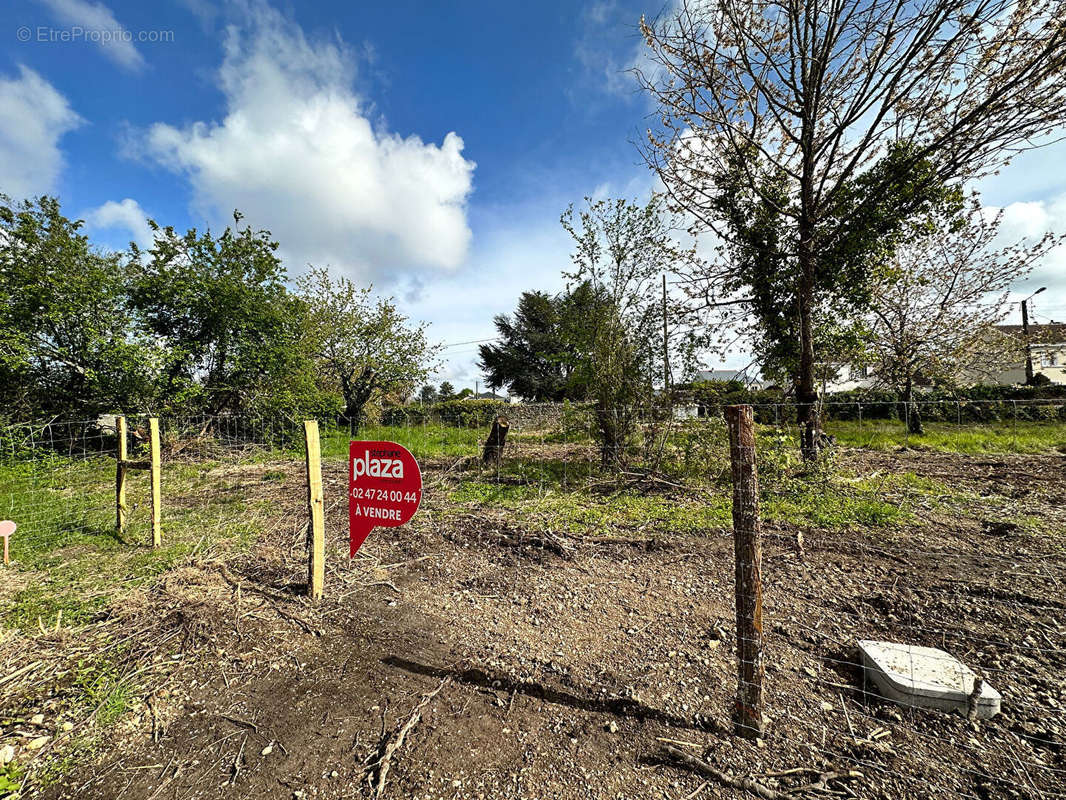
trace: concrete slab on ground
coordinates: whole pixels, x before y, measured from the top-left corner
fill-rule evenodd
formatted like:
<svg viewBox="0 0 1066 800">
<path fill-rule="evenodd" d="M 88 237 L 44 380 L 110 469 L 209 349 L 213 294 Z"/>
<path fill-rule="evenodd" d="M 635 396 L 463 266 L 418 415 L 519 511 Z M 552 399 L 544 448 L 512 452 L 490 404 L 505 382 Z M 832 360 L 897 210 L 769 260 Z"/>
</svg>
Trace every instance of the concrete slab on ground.
<svg viewBox="0 0 1066 800">
<path fill-rule="evenodd" d="M 865 678 L 886 698 L 902 705 L 959 712 L 965 716 L 969 713 L 977 677 L 973 670 L 945 651 L 935 648 L 871 640 L 859 640 L 858 647 Z M 1001 694 L 984 681 L 975 699 L 976 718 L 987 719 L 1000 712 Z"/>
</svg>

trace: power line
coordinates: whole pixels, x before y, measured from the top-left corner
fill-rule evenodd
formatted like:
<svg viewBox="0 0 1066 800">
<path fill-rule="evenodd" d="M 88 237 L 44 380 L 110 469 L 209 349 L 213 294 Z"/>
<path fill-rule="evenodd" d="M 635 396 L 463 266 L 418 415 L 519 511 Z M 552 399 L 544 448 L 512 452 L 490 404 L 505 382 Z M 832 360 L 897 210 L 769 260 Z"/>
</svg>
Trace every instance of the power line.
<svg viewBox="0 0 1066 800">
<path fill-rule="evenodd" d="M 496 341 L 501 337 L 497 336 L 488 339 L 474 340 L 443 344 L 442 347 L 446 349 L 463 345 L 478 344 Z"/>
</svg>

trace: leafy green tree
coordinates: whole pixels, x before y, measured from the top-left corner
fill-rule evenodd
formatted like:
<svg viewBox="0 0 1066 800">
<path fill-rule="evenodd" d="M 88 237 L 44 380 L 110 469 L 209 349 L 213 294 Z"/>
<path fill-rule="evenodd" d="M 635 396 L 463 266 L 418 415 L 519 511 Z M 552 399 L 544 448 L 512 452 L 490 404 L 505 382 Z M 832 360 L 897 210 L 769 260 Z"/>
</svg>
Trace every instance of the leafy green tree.
<svg viewBox="0 0 1066 800">
<path fill-rule="evenodd" d="M 458 394 L 456 395 L 456 399 L 465 399 L 469 397 L 472 397 L 474 393 L 473 390 L 467 387 L 460 390 Z"/>
<path fill-rule="evenodd" d="M 885 205 L 935 186 L 959 184 L 990 173 L 1025 149 L 1050 141 L 1066 119 L 1066 37 L 1063 33 L 1061 1 L 947 0 L 782 3 L 777 0 L 680 0 L 657 20 L 640 22 L 651 66 L 638 77 L 657 102 L 656 131 L 649 130 L 645 156 L 662 181 L 676 210 L 687 212 L 696 229 L 709 229 L 728 239 L 730 225 L 722 216 L 714 181 L 740 164 L 739 186 L 781 215 L 787 258 L 781 265 L 780 280 L 788 284 L 776 311 L 794 318 L 793 333 L 799 343 L 796 391 L 805 457 L 816 458 L 819 447 L 816 334 L 820 290 L 834 286 L 862 291 L 862 258 L 852 258 L 870 243 L 867 220 L 909 218 L 915 210 Z M 742 296 L 719 298 L 718 302 L 743 301 Z"/>
<path fill-rule="evenodd" d="M 16 204 L 0 194 L 0 399 L 7 413 L 24 417 L 44 415 L 86 416 L 110 409 L 142 408 L 153 392 L 151 368 L 159 354 L 137 330 L 126 302 L 126 265 L 118 255 L 96 251 L 80 231 L 82 223 L 64 217 L 59 201 L 48 196 Z"/>
<path fill-rule="evenodd" d="M 592 321 L 595 317 L 597 305 L 600 301 L 588 281 L 582 281 L 575 289 L 553 296 L 541 291 L 523 292 L 513 316 L 497 315 L 494 322 L 500 337 L 497 343 L 481 345 L 479 366 L 486 376 L 488 386 L 495 391 L 506 386 L 510 393 L 534 401 L 584 400 L 588 395 L 587 371 L 580 367 L 590 356 Z"/>
<path fill-rule="evenodd" d="M 447 381 L 441 383 L 438 394 L 439 401 L 444 402 L 455 399 L 455 390 L 453 385 Z"/>
<path fill-rule="evenodd" d="M 436 359 L 441 347 L 427 342 L 425 323 L 412 324 L 397 308 L 393 298 L 373 298 L 372 287 L 360 288 L 346 278 L 333 279 L 326 268 L 312 268 L 297 281 L 300 297 L 306 305 L 305 340 L 323 375 L 337 386 L 344 401 L 343 415 L 357 425 L 362 421 L 364 408 L 375 394 L 393 393 L 408 398 L 416 385 L 424 381 L 436 365 Z"/>
<path fill-rule="evenodd" d="M 808 285 L 790 267 L 797 244 L 787 215 L 796 201 L 790 194 L 788 181 L 782 172 L 758 171 L 759 155 L 753 150 L 728 162 L 725 170 L 716 176 L 710 205 L 723 222 L 717 264 L 696 263 L 684 275 L 693 310 L 713 311 L 717 319 L 710 329 L 743 333 L 751 343 L 766 375 L 784 379 L 801 396 L 803 355 L 800 337 L 800 293 L 809 292 L 812 343 L 819 358 L 813 365 L 815 379 L 825 380 L 861 352 L 865 333 L 864 315 L 871 302 L 873 288 L 900 241 L 928 235 L 933 214 L 952 214 L 962 207 L 961 190 L 932 181 L 928 162 L 912 163 L 906 147 L 897 146 L 883 159 L 843 188 L 828 215 L 833 220 L 854 216 L 858 224 L 835 226 L 836 236 L 826 235 L 816 277 Z M 752 170 L 757 172 L 756 186 L 751 188 Z M 885 175 L 899 172 L 893 181 Z"/>
<path fill-rule="evenodd" d="M 438 397 L 437 388 L 428 384 L 421 387 L 419 394 L 419 401 L 425 404 L 431 404 L 437 401 Z"/>
<path fill-rule="evenodd" d="M 306 310 L 303 302 L 289 293 L 284 285 L 285 274 L 269 232 L 240 227 L 241 214 L 234 212 L 235 225 L 217 236 L 192 229 L 181 235 L 150 220 L 156 240 L 146 253 L 133 246 L 134 275 L 130 290 L 131 304 L 149 331 L 167 346 L 161 370 L 161 401 L 174 408 L 218 414 L 228 412 L 263 413 L 321 413 L 332 404 L 317 391 L 314 374 L 302 348 Z"/>
<path fill-rule="evenodd" d="M 572 206 L 562 215 L 561 224 L 574 240 L 573 270 L 565 276 L 588 285 L 595 298 L 584 320 L 588 356 L 580 360 L 579 378 L 588 386 L 588 397 L 596 402 L 596 416 L 603 466 L 621 466 L 624 462 L 627 444 L 635 428 L 639 410 L 650 402 L 654 377 L 662 373 L 660 344 L 661 307 L 656 290 L 662 275 L 677 268 L 692 252 L 679 249 L 672 235 L 677 223 L 666 210 L 662 196 L 654 194 L 645 205 L 620 199 L 598 200 L 586 199 L 586 207 L 576 215 Z"/>
</svg>

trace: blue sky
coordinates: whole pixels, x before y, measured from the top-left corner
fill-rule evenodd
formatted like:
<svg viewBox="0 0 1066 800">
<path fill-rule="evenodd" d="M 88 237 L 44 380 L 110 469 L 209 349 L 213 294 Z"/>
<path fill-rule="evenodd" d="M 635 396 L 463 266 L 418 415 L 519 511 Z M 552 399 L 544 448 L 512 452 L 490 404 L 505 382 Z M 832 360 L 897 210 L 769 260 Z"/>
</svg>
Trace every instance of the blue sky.
<svg viewBox="0 0 1066 800">
<path fill-rule="evenodd" d="M 176 227 L 225 225 L 234 207 L 278 237 L 290 276 L 314 262 L 396 295 L 410 316 L 430 321 L 433 338 L 450 343 L 491 337 L 493 314 L 510 310 L 523 289 L 560 287 L 559 271 L 568 266 L 569 241 L 557 222 L 561 211 L 587 194 L 646 196 L 653 183 L 633 144 L 645 127 L 649 106 L 625 71 L 641 53 L 636 27 L 642 13 L 657 14 L 663 1 L 498 3 L 227 3 L 222 10 L 202 0 L 160 0 L 152 3 L 82 0 L 9 0 L 0 37 L 0 190 L 14 197 L 58 193 L 69 213 L 84 218 L 95 241 L 114 247 L 146 237 L 145 215 Z M 981 186 L 986 204 L 1008 207 L 1009 230 L 1027 234 L 1066 229 L 1066 147 L 1056 146 L 1027 155 Z M 1060 252 L 1028 284 L 1062 287 L 1045 295 L 1038 314 L 1066 317 L 1066 292 Z M 467 386 L 477 378 L 475 345 L 450 347 L 442 376 Z"/>
</svg>

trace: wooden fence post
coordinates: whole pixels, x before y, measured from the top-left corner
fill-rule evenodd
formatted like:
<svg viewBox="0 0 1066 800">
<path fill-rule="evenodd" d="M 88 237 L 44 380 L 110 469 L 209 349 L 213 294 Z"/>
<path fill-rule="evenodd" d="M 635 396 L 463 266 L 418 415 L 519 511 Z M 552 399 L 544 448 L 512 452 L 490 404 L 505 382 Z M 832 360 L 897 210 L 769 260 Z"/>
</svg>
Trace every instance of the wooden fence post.
<svg viewBox="0 0 1066 800">
<path fill-rule="evenodd" d="M 309 532 L 310 553 L 308 579 L 308 592 L 312 600 L 320 600 L 323 595 L 324 573 L 324 503 L 321 470 L 321 460 L 319 430 L 317 420 L 304 421 L 309 512 L 310 517 Z"/>
<path fill-rule="evenodd" d="M 162 544 L 161 533 L 161 469 L 160 446 L 159 419 L 154 417 L 149 419 L 150 441 L 151 504 L 152 508 L 152 527 L 153 547 L 159 548 Z"/>
<path fill-rule="evenodd" d="M 125 416 L 117 416 L 116 421 L 117 440 L 116 489 L 116 532 L 120 539 L 124 532 L 127 514 L 126 495 L 126 483 L 127 471 L 125 463 L 127 459 L 127 422 Z"/>
<path fill-rule="evenodd" d="M 763 732 L 763 683 L 764 679 L 761 568 L 761 531 L 753 413 L 750 405 L 734 405 L 725 408 L 725 416 L 728 424 L 733 485 L 733 514 L 735 558 L 736 631 L 738 668 L 738 686 L 734 721 L 737 734 L 746 738 L 759 738 Z"/>
</svg>

